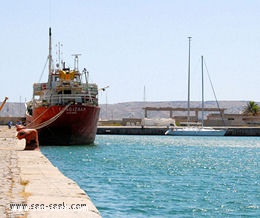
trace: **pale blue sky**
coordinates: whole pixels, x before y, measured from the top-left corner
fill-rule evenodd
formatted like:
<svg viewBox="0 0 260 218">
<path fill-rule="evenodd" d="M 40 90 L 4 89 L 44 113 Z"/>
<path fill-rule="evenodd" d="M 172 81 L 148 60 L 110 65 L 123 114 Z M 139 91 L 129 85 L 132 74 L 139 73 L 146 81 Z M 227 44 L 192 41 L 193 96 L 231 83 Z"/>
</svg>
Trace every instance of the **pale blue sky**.
<svg viewBox="0 0 260 218">
<path fill-rule="evenodd" d="M 7 95 L 11 102 L 32 98 L 32 86 L 34 82 L 38 82 L 48 54 L 48 27 L 52 26 L 53 42 L 53 55 L 55 60 L 55 44 L 59 42 L 63 43 L 63 55 L 66 62 L 72 67 L 74 62 L 70 54 L 81 53 L 80 62 L 80 68 L 86 67 L 90 73 L 90 80 L 97 83 L 99 87 L 110 86 L 106 93 L 100 94 L 100 103 L 105 103 L 107 98 L 108 103 L 114 103 L 132 101 L 142 101 L 144 97 L 144 85 L 146 89 L 146 101 L 164 101 L 187 100 L 188 36 L 192 36 L 191 47 L 191 100 L 200 100 L 200 56 L 204 56 L 217 96 L 219 100 L 251 100 L 260 101 L 259 87 L 260 77 L 260 1 L 256 0 L 245 1 L 239 0 L 113 0 L 65 0 L 61 1 L 49 0 L 10 0 L 1 2 L 0 13 L 0 24 L 1 28 L 0 41 L 0 71 L 1 79 L 0 94 L 1 102 Z M 206 79 L 205 96 L 206 100 L 215 100 Z M 41 81 L 48 80 L 46 70 Z"/>
</svg>

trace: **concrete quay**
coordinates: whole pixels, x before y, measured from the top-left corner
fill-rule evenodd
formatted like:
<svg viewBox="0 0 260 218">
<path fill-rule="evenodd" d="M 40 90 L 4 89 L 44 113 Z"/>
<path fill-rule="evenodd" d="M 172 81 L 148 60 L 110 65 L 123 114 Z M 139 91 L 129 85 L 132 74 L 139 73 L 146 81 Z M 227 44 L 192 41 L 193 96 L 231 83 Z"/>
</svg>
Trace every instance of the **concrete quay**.
<svg viewBox="0 0 260 218">
<path fill-rule="evenodd" d="M 97 209 L 91 201 L 87 194 L 73 181 L 65 176 L 55 167 L 51 163 L 40 151 L 24 151 L 25 141 L 16 139 L 16 132 L 15 128 L 9 129 L 5 126 L 0 126 L 0 193 L 0 217 L 17 218 L 28 217 L 32 218 L 37 217 L 83 217 L 100 218 L 101 216 Z"/>
</svg>

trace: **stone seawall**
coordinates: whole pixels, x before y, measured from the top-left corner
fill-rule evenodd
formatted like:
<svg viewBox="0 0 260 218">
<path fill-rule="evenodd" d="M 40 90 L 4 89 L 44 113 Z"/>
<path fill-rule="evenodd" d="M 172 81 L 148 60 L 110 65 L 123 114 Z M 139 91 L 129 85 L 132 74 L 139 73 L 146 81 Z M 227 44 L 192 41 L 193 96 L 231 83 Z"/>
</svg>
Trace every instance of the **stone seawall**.
<svg viewBox="0 0 260 218">
<path fill-rule="evenodd" d="M 74 217 L 88 217 L 99 218 L 101 216 L 97 209 L 91 201 L 87 194 L 73 181 L 65 176 L 55 167 L 51 163 L 40 151 L 24 151 L 25 141 L 15 139 L 16 132 L 15 129 L 9 129 L 5 126 L 0 126 L 0 189 L 1 193 L 0 200 L 0 217 Z"/>
<path fill-rule="evenodd" d="M 254 127 L 256 128 L 250 127 L 252 128 L 246 127 L 239 127 L 235 128 L 228 128 L 227 133 L 226 131 L 226 136 L 260 136 L 260 127 Z"/>
</svg>

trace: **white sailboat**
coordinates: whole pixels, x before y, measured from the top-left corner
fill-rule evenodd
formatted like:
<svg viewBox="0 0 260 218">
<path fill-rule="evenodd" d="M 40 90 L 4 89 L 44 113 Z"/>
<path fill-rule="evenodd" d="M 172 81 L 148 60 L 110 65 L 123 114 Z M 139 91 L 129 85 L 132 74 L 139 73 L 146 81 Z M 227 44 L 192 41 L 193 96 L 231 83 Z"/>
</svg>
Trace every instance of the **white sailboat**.
<svg viewBox="0 0 260 218">
<path fill-rule="evenodd" d="M 188 117 L 187 122 L 188 126 L 183 128 L 177 127 L 175 125 L 170 127 L 166 132 L 165 135 L 182 136 L 224 136 L 226 132 L 226 130 L 219 130 L 209 127 L 204 127 L 204 81 L 203 62 L 203 56 L 201 57 L 202 67 L 202 126 L 200 127 L 191 127 L 189 123 L 190 119 L 190 43 L 191 37 L 187 37 L 189 38 L 189 58 L 188 77 Z"/>
</svg>

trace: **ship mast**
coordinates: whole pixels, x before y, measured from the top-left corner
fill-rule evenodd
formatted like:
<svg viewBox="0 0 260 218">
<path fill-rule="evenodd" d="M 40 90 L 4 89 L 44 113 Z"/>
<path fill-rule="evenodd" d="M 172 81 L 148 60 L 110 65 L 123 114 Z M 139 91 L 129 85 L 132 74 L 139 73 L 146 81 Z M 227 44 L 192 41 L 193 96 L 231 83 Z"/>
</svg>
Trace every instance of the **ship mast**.
<svg viewBox="0 0 260 218">
<path fill-rule="evenodd" d="M 49 57 L 48 55 L 49 63 L 49 74 L 51 74 L 51 70 L 52 66 L 51 68 L 52 64 L 52 49 L 51 34 L 51 28 L 49 28 Z"/>
<path fill-rule="evenodd" d="M 51 80 L 52 66 L 52 48 L 51 33 L 51 28 L 49 28 L 49 53 L 48 57 L 49 65 L 48 69 L 49 73 L 49 78 L 48 83 L 49 81 L 49 86 L 51 86 Z"/>
</svg>

